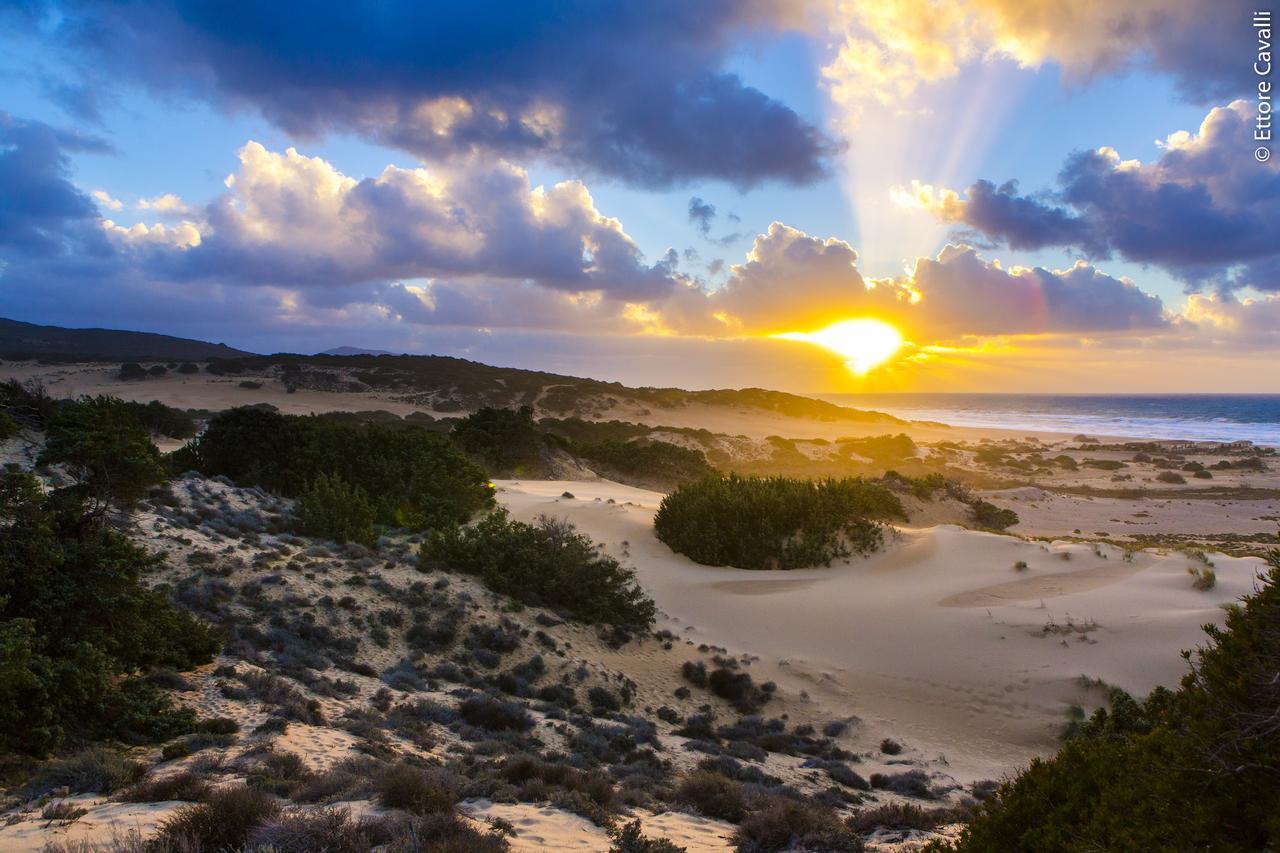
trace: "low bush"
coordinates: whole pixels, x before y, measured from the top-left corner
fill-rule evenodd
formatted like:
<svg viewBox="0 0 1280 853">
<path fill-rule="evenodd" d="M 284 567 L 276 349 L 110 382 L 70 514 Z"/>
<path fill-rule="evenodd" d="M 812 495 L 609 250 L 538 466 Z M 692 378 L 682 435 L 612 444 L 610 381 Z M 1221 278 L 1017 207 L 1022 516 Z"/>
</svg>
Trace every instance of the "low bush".
<svg viewBox="0 0 1280 853">
<path fill-rule="evenodd" d="M 879 829 L 931 831 L 945 825 L 967 822 L 972 812 L 964 807 L 947 807 L 926 809 L 910 803 L 893 802 L 860 811 L 848 819 L 847 824 L 852 831 L 865 835 Z"/>
<path fill-rule="evenodd" d="M 425 815 L 450 812 L 458 799 L 458 794 L 442 773 L 406 764 L 398 764 L 386 769 L 377 780 L 377 803 L 384 808 L 398 809 L 417 815 Z"/>
<path fill-rule="evenodd" d="M 521 705 L 511 702 L 505 702 L 483 694 L 468 697 L 459 705 L 459 713 L 466 722 L 476 727 L 494 731 L 526 731 L 533 726 L 533 719 Z"/>
<path fill-rule="evenodd" d="M 1185 484 L 1186 480 L 1184 476 L 1173 471 L 1162 471 L 1154 478 L 1160 482 L 1170 484 Z"/>
<path fill-rule="evenodd" d="M 273 796 L 243 785 L 217 788 L 203 802 L 182 808 L 163 823 L 152 844 L 160 849 L 192 850 L 238 850 L 246 844 L 254 830 L 264 823 L 277 817 L 281 811 L 281 805 Z"/>
<path fill-rule="evenodd" d="M 736 823 L 746 814 L 746 804 L 741 785 L 719 773 L 708 770 L 697 770 L 685 776 L 677 786 L 672 796 L 675 802 L 695 809 L 704 816 Z"/>
<path fill-rule="evenodd" d="M 979 527 L 990 530 L 1002 531 L 1018 523 L 1020 519 L 1015 511 L 1011 509 L 999 507 L 987 501 L 979 499 L 972 503 L 970 508 L 972 521 Z"/>
<path fill-rule="evenodd" d="M 123 756 L 119 752 L 100 746 L 93 746 L 67 757 L 48 761 L 39 768 L 29 786 L 29 793 L 34 794 L 46 793 L 55 789 L 65 787 L 73 794 L 86 793 L 110 794 L 139 780 L 145 772 L 144 766 Z"/>
<path fill-rule="evenodd" d="M 533 409 L 527 405 L 516 409 L 484 407 L 454 423 L 450 435 L 454 442 L 466 453 L 477 460 L 496 476 L 510 475 L 526 476 L 541 469 L 544 440 L 533 419 Z"/>
<path fill-rule="evenodd" d="M 312 853 L 317 850 L 326 853 L 367 853 L 374 845 L 361 826 L 352 820 L 346 810 L 327 808 L 311 811 L 299 811 L 282 814 L 263 823 L 250 833 L 246 850 L 280 853 Z"/>
<path fill-rule="evenodd" d="M 204 799 L 212 789 L 208 782 L 198 775 L 187 770 L 157 778 L 149 777 L 130 786 L 119 793 L 117 799 L 127 802 L 149 802 L 182 801 L 194 802 Z"/>
<path fill-rule="evenodd" d="M 783 797 L 771 797 L 753 806 L 752 810 L 740 823 L 732 839 L 740 853 L 770 853 L 774 851 L 801 850 L 858 853 L 863 850 L 863 844 L 856 834 L 842 823 L 832 809 L 814 802 L 801 802 Z"/>
<path fill-rule="evenodd" d="M 653 623 L 656 612 L 654 603 L 637 584 L 633 573 L 608 556 L 600 553 L 594 543 L 567 523 L 544 517 L 537 526 L 509 519 L 505 510 L 498 510 L 473 525 L 434 532 L 421 547 L 421 559 L 425 566 L 447 568 L 478 576 L 491 589 L 524 602 L 564 611 L 581 621 L 644 629 Z"/>
<path fill-rule="evenodd" d="M 753 569 L 791 569 L 828 564 L 835 559 L 876 550 L 882 543 L 883 534 L 879 519 L 906 518 L 900 500 L 886 487 L 854 478 L 812 481 L 777 477 L 729 477 L 712 477 L 682 485 L 664 498 L 653 522 L 658 538 L 674 550 L 702 564 Z"/>
<path fill-rule="evenodd" d="M 702 452 L 666 442 L 653 440 L 628 441 L 617 439 L 609 439 L 604 441 L 574 443 L 571 448 L 576 455 L 597 466 L 603 466 L 603 473 L 629 478 L 642 478 L 647 481 L 671 485 L 701 479 L 716 473 Z"/>
<path fill-rule="evenodd" d="M 610 836 L 612 843 L 608 853 L 685 853 L 686 849 L 666 839 L 653 839 L 643 835 L 643 828 L 640 820 L 636 819 L 621 826 L 611 831 Z"/>
</svg>

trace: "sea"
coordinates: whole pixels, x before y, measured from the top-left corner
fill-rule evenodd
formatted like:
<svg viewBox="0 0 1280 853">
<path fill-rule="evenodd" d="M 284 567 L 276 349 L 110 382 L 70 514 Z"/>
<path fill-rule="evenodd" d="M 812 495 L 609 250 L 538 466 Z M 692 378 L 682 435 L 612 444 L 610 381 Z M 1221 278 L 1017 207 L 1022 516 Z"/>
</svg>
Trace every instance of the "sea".
<svg viewBox="0 0 1280 853">
<path fill-rule="evenodd" d="M 934 421 L 952 425 L 1082 434 L 1094 437 L 1117 437 L 1228 442 L 1247 440 L 1260 445 L 1280 446 L 1280 394 L 1057 395 L 946 393 L 823 394 L 823 399 L 845 406 L 888 413 L 905 419 Z"/>
</svg>

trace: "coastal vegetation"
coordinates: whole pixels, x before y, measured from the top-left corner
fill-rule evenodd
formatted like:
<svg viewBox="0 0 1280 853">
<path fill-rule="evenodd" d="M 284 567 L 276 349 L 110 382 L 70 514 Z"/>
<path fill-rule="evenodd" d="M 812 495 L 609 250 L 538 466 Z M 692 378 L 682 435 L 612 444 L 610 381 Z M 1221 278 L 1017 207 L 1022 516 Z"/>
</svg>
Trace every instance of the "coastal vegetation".
<svg viewBox="0 0 1280 853">
<path fill-rule="evenodd" d="M 358 502 L 367 502 L 375 524 L 423 530 L 466 522 L 477 512 L 493 505 L 492 491 L 482 470 L 470 461 L 445 437 L 423 429 L 400 425 L 344 423 L 319 418 L 284 415 L 254 407 L 239 407 L 214 417 L 202 435 L 174 454 L 174 469 L 194 469 L 211 476 L 224 475 L 241 485 L 262 487 L 289 497 L 307 496 L 312 508 L 324 503 L 323 492 L 337 488 Z M 322 535 L 351 536 L 344 523 Z M 311 511 L 312 519 L 337 516 Z"/>
<path fill-rule="evenodd" d="M 161 593 L 143 586 L 140 578 L 161 562 L 105 523 L 110 511 L 129 508 L 164 474 L 148 433 L 131 407 L 106 397 L 52 403 L 10 386 L 4 400 L 24 416 L 37 418 L 49 433 L 41 464 L 62 466 L 72 477 L 71 484 L 50 490 L 32 474 L 10 468 L 0 475 L 0 750 L 44 754 L 59 747 L 66 738 L 114 738 L 132 742 L 163 740 L 195 727 L 194 712 L 174 709 L 164 693 L 138 676 L 159 667 L 185 671 L 210 660 L 220 644 L 214 633 Z"/>
<path fill-rule="evenodd" d="M 510 519 L 504 510 L 497 510 L 471 526 L 458 526 L 435 531 L 422 546 L 421 559 L 427 567 L 446 568 L 478 576 L 489 588 L 526 603 L 561 610 L 579 621 L 642 629 L 652 624 L 656 613 L 655 604 L 638 585 L 632 572 L 598 550 L 594 543 L 565 522 L 545 517 L 532 525 Z"/>
<path fill-rule="evenodd" d="M 806 480 L 777 477 L 709 477 L 681 486 L 663 499 L 653 523 L 658 538 L 677 552 L 706 565 L 759 569 L 791 569 L 830 564 L 831 560 L 875 551 L 883 542 L 882 520 L 906 517 L 900 499 L 884 486 L 857 478 Z"/>
</svg>

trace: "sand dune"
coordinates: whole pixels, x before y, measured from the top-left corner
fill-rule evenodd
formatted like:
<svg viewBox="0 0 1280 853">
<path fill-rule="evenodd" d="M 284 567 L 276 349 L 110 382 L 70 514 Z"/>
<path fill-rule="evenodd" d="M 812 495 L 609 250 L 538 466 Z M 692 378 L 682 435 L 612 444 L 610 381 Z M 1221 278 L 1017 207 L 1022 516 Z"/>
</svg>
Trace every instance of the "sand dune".
<svg viewBox="0 0 1280 853">
<path fill-rule="evenodd" d="M 1137 693 L 1177 682 L 1186 669 L 1178 651 L 1200 643 L 1202 623 L 1222 621 L 1224 605 L 1250 590 L 1260 561 L 1213 555 L 1218 581 L 1213 590 L 1196 591 L 1186 570 L 1194 561 L 1183 553 L 1138 552 L 1129 563 L 1117 547 L 1079 543 L 1041 543 L 947 526 L 899 529 L 883 552 L 822 568 L 787 572 L 763 572 L 701 566 L 673 553 L 653 535 L 651 521 L 662 495 L 608 482 L 499 482 L 499 498 L 518 518 L 546 513 L 569 518 L 635 570 L 663 612 L 665 625 L 689 638 L 761 657 L 753 669 L 805 694 L 834 716 L 857 715 L 866 731 L 905 738 L 917 758 L 944 758 L 958 781 L 1002 775 L 1034 755 L 1052 752 L 1070 705 L 1098 706 L 1106 692 L 1081 684 L 1081 675 Z M 1017 560 L 1029 564 L 1024 572 L 1013 569 Z"/>
</svg>

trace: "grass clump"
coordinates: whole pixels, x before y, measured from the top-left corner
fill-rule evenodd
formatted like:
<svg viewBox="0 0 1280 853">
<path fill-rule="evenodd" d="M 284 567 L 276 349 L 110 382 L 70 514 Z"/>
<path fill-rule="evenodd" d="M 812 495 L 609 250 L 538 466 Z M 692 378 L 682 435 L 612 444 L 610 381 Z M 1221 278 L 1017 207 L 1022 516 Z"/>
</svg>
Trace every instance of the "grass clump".
<svg viewBox="0 0 1280 853">
<path fill-rule="evenodd" d="M 876 550 L 883 543 L 882 519 L 906 518 L 900 501 L 888 488 L 858 478 L 803 480 L 780 477 L 711 477 L 681 486 L 664 499 L 654 520 L 656 534 L 668 546 L 702 564 L 753 569 L 791 569 L 830 564 L 831 560 Z"/>
<path fill-rule="evenodd" d="M 599 552 L 596 545 L 567 522 L 543 516 L 536 525 L 510 520 L 505 510 L 498 510 L 471 526 L 435 531 L 422 546 L 421 555 L 424 565 L 451 569 L 478 576 L 489 588 L 527 603 L 563 611 L 580 621 L 644 630 L 655 620 L 656 607 L 635 580 L 634 573 L 622 567 L 615 559 Z"/>
</svg>

